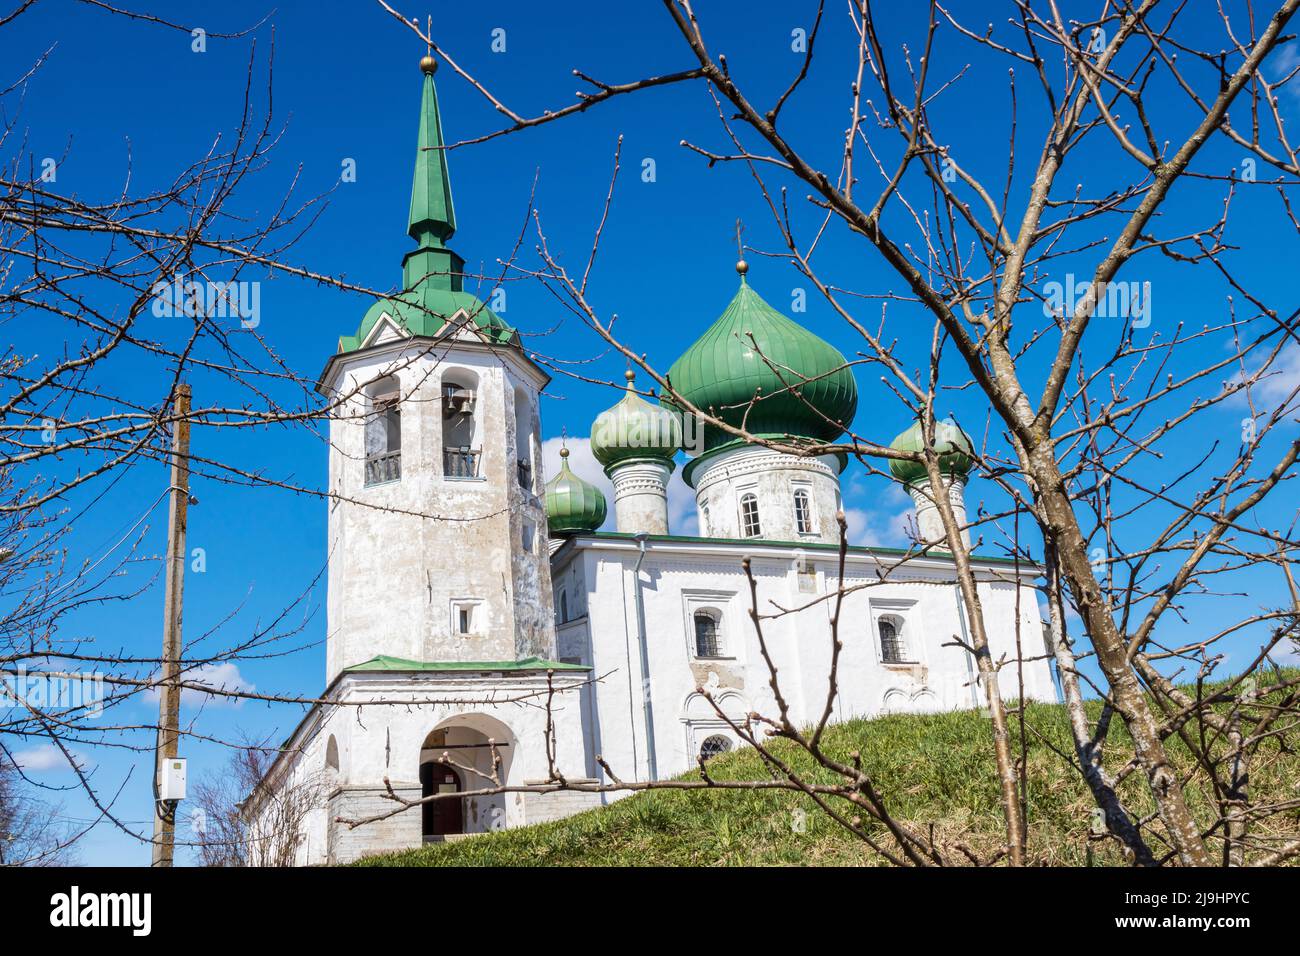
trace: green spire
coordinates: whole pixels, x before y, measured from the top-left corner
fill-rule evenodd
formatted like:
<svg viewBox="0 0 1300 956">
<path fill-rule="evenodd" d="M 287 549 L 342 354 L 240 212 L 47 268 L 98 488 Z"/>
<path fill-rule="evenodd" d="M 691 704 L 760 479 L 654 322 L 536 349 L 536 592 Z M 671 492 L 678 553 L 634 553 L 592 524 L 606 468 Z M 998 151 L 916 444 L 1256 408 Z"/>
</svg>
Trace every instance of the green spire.
<svg viewBox="0 0 1300 956">
<path fill-rule="evenodd" d="M 339 352 L 348 352 L 362 347 L 379 321 L 386 316 L 411 335 L 436 336 L 447 327 L 447 321 L 463 311 L 478 330 L 495 344 L 518 344 L 517 333 L 473 294 L 463 289 L 465 261 L 445 245 L 456 230 L 446 151 L 440 147 L 445 146 L 433 76 L 437 63 L 430 54 L 420 61 L 423 83 L 418 145 L 408 221 L 408 233 L 417 245 L 403 256 L 403 292 L 379 300 L 369 307 L 354 335 L 340 336 Z"/>
<path fill-rule="evenodd" d="M 456 226 L 447 160 L 434 79 L 436 64 L 432 57 L 427 57 L 420 63 L 424 76 L 417 153 L 407 233 L 423 245 L 427 241 L 439 247 L 454 234 Z"/>
<path fill-rule="evenodd" d="M 417 248 L 406 254 L 403 261 L 405 286 L 408 291 L 442 290 L 461 291 L 464 261 L 444 244 L 455 234 L 456 225 L 447 158 L 434 79 L 436 62 L 431 55 L 421 59 L 421 69 L 424 75 L 417 150 L 408 221 L 408 234 L 417 242 Z"/>
</svg>

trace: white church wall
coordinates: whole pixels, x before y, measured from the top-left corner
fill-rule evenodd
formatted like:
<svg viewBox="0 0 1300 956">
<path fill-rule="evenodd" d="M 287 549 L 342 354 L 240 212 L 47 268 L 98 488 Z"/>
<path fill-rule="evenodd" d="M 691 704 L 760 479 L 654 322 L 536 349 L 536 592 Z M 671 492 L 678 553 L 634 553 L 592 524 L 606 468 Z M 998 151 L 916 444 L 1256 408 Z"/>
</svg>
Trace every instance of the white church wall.
<svg viewBox="0 0 1300 956">
<path fill-rule="evenodd" d="M 777 708 L 759 643 L 749 616 L 749 588 L 740 564 L 745 545 L 718 546 L 711 553 L 652 542 L 642 569 L 656 756 L 661 778 L 693 767 L 702 732 L 716 731 L 734 740 L 737 736 L 695 691 L 702 686 L 739 715 L 753 711 L 776 717 Z M 937 561 L 925 567 L 889 570 L 883 581 L 876 558 L 858 554 L 851 558 L 840 616 L 841 649 L 833 720 L 872 716 L 891 711 L 922 711 L 976 707 L 983 692 L 971 684 L 973 663 L 953 639 L 962 635 L 952 569 Z M 596 700 L 601 728 L 600 749 L 622 779 L 644 779 L 648 773 L 632 569 L 637 557 L 634 543 L 603 541 L 585 546 L 590 607 L 589 626 L 594 673 L 605 675 Z M 762 623 L 768 651 L 778 670 L 781 691 L 796 722 L 810 724 L 819 719 L 826 702 L 832 650 L 831 626 L 837 570 L 834 554 L 774 549 L 775 554 L 751 559 L 761 614 L 772 614 L 778 606 L 798 610 Z M 1014 656 L 1015 584 L 986 582 L 980 588 L 995 655 Z M 705 659 L 693 652 L 692 614 L 695 608 L 721 611 L 725 648 L 717 657 Z M 1024 656 L 1042 655 L 1033 589 L 1024 587 L 1021 596 Z M 877 624 L 883 615 L 900 623 L 906 650 L 900 663 L 883 661 Z M 1041 699 L 1055 699 L 1047 664 L 1035 660 L 1026 664 L 1026 694 Z M 1003 694 L 1019 695 L 1013 666 L 1001 674 Z M 980 572 L 1010 577 L 1008 570 Z"/>
</svg>

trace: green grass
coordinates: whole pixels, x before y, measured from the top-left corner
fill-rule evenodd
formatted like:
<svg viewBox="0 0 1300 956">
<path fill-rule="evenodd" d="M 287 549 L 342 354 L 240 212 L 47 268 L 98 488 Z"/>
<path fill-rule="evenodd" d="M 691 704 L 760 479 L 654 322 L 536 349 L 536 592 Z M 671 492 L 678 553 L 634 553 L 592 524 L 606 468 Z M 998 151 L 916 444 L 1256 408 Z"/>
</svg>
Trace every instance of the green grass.
<svg viewBox="0 0 1300 956">
<path fill-rule="evenodd" d="M 360 865 L 403 866 L 559 866 L 880 865 L 886 861 L 829 818 L 801 793 L 720 790 L 647 792 L 559 821 L 364 859 Z M 929 715 L 900 715 L 852 721 L 827 729 L 826 752 L 844 760 L 857 749 L 894 816 L 916 827 L 931 828 L 941 843 L 960 841 L 984 855 L 1003 845 L 1003 824 L 988 720 L 978 710 Z M 1124 865 L 1114 841 L 1088 841 L 1093 801 L 1078 776 L 1041 738 L 1071 753 L 1067 715 L 1059 705 L 1030 704 L 1025 721 L 1031 727 L 1028 764 L 1028 816 L 1031 861 L 1053 865 Z M 1251 787 L 1254 800 L 1295 797 L 1300 760 L 1270 741 L 1252 766 Z M 756 752 L 746 748 L 713 759 L 709 773 L 717 779 L 752 780 L 770 776 Z M 775 748 L 811 780 L 836 782 L 794 746 L 782 740 Z M 1121 791 L 1132 812 L 1149 813 L 1154 805 L 1139 774 L 1133 774 Z M 1129 741 L 1119 720 L 1112 725 L 1110 752 L 1121 753 Z M 1209 820 L 1212 811 L 1199 787 L 1188 792 L 1195 811 Z M 1189 757 L 1175 739 L 1169 745 L 1176 763 Z M 1297 818 L 1294 810 L 1286 822 L 1294 830 Z"/>
</svg>

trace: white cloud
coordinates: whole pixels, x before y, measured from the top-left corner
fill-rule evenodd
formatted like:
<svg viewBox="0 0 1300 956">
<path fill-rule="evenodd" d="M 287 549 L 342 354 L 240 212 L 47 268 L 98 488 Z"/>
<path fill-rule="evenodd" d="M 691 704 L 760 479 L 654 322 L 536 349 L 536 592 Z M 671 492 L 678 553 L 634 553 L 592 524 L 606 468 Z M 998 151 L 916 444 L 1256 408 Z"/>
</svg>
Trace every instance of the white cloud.
<svg viewBox="0 0 1300 956">
<path fill-rule="evenodd" d="M 1277 76 L 1284 76 L 1300 64 L 1300 49 L 1295 42 L 1290 42 L 1276 49 L 1270 62 Z"/>
<path fill-rule="evenodd" d="M 199 684 L 211 688 L 216 694 L 189 687 L 182 688 L 182 706 L 213 706 L 240 707 L 245 699 L 220 693 L 220 691 L 250 693 L 256 690 L 255 685 L 244 678 L 236 662 L 227 661 L 202 665 L 183 672 L 181 679 L 188 684 Z M 154 702 L 158 700 L 159 692 L 157 687 L 151 687 L 144 695 L 147 700 Z M 155 674 L 153 679 L 157 680 L 159 675 Z"/>
<path fill-rule="evenodd" d="M 1293 343 L 1284 348 L 1278 355 L 1255 390 L 1257 398 L 1266 405 L 1276 407 L 1288 399 L 1300 385 L 1300 346 Z"/>
<path fill-rule="evenodd" d="M 1282 666 L 1300 666 L 1300 642 L 1292 640 L 1284 640 L 1278 644 L 1270 654 L 1271 659 Z"/>
<path fill-rule="evenodd" d="M 33 774 L 62 770 L 71 771 L 71 767 L 65 754 L 53 742 L 17 751 L 12 754 L 14 762 L 24 773 Z M 73 757 L 84 770 L 94 763 L 73 748 L 68 748 Z"/>
<path fill-rule="evenodd" d="M 1300 43 L 1293 41 L 1277 47 L 1265 61 L 1265 65 L 1268 79 L 1275 84 L 1287 77 L 1300 66 Z M 1276 90 L 1283 106 L 1300 104 L 1300 75 L 1291 78 L 1281 90 Z"/>
<path fill-rule="evenodd" d="M 869 511 L 865 509 L 846 507 L 845 512 L 848 541 L 851 545 L 904 548 L 910 544 L 909 530 L 912 513 L 910 509 L 894 513 Z"/>
<path fill-rule="evenodd" d="M 699 535 L 698 510 L 694 489 L 690 488 L 682 478 L 682 470 L 679 466 L 670 477 L 668 488 L 669 530 L 674 534 L 692 536 Z"/>
<path fill-rule="evenodd" d="M 851 545 L 905 548 L 911 543 L 909 529 L 913 514 L 911 499 L 898 483 L 854 472 L 842 485 L 848 540 Z M 864 506 L 867 501 L 871 501 L 871 507 Z"/>
<path fill-rule="evenodd" d="M 1248 376 L 1239 370 L 1231 380 L 1231 384 L 1239 383 L 1249 377 L 1253 380 L 1250 389 L 1250 397 L 1257 412 L 1268 415 L 1291 399 L 1293 405 L 1295 392 L 1300 386 L 1300 345 L 1289 343 L 1280 351 L 1267 368 L 1253 372 Z M 1241 389 L 1229 400 L 1238 407 L 1248 407 L 1246 391 Z"/>
</svg>

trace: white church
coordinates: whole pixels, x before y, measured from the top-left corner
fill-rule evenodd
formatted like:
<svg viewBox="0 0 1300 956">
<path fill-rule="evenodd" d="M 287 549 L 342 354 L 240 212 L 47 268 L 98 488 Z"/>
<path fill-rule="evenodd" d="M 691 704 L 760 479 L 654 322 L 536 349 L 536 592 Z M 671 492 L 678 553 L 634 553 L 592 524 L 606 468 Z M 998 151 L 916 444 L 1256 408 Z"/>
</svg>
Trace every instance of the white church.
<svg viewBox="0 0 1300 956">
<path fill-rule="evenodd" d="M 742 744 L 733 727 L 751 713 L 776 716 L 770 676 L 750 614 L 752 596 L 742 562 L 749 559 L 766 643 L 795 722 L 815 723 L 827 698 L 835 592 L 844 586 L 836 718 L 980 707 L 984 696 L 965 642 L 968 628 L 952 562 L 945 554 L 850 546 L 841 577 L 837 521 L 844 456 L 799 457 L 744 443 L 710 426 L 693 435 L 673 409 L 647 399 L 629 372 L 625 396 L 592 424 L 591 448 L 613 483 L 615 531 L 603 531 L 608 505 L 602 492 L 563 465 L 549 483 L 543 478 L 538 404 L 549 377 L 524 351 L 514 330 L 463 287 L 464 260 L 447 246 L 456 227 L 431 59 L 425 56 L 418 149 L 408 231 L 416 246 L 403 258 L 404 293 L 376 302 L 327 363 L 317 387 L 337 408 L 330 425 L 326 702 L 309 710 L 244 808 L 255 830 L 271 828 L 277 802 L 292 792 L 312 794 L 298 837 L 298 862 L 318 864 L 549 820 L 619 799 L 618 793 L 508 791 L 553 780 L 595 784 L 664 779 Z M 767 304 L 749 283 L 743 261 L 736 296 L 667 373 L 677 393 L 755 434 L 834 442 L 857 411 L 857 385 L 841 353 Z M 1041 568 L 1000 558 L 973 558 L 995 659 L 1015 660 L 1020 641 L 1026 695 L 1056 700 L 1033 583 Z M 933 494 L 947 494 L 962 522 L 972 446 L 950 421 L 935 434 L 947 487 L 931 490 L 922 465 L 895 460 L 892 473 L 911 493 L 922 540 L 943 538 Z M 680 480 L 696 493 L 699 535 L 678 535 L 669 525 L 667 491 Z M 1002 669 L 1003 695 L 1019 696 L 1017 668 Z M 402 810 L 389 793 L 413 802 L 435 793 L 462 793 Z M 895 447 L 920 449 L 920 426 L 913 425 Z M 387 818 L 358 827 L 346 822 L 385 814 Z"/>
</svg>

